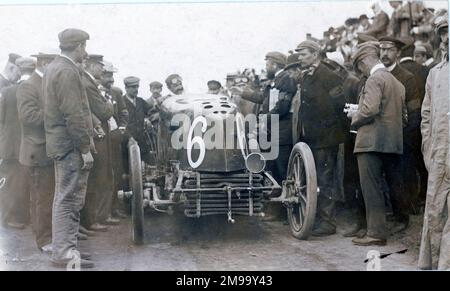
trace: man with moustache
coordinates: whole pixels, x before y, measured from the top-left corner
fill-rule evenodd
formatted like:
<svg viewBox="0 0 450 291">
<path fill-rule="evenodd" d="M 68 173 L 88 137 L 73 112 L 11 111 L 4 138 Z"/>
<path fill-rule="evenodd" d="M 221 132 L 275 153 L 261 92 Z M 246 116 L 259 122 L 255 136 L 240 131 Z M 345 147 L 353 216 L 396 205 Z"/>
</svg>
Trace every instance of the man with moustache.
<svg viewBox="0 0 450 291">
<path fill-rule="evenodd" d="M 185 91 L 182 82 L 182 78 L 177 74 L 171 74 L 166 78 L 165 82 L 168 88 L 172 94 L 176 95 L 180 95 L 185 93 Z"/>
<path fill-rule="evenodd" d="M 339 145 L 344 142 L 344 128 L 342 122 L 344 115 L 343 111 L 345 103 L 341 78 L 320 61 L 320 46 L 315 42 L 307 40 L 299 44 L 296 50 L 298 52 L 301 69 L 300 88 L 301 103 L 299 112 L 300 132 L 300 140 L 308 144 L 312 151 L 316 165 L 318 187 L 320 188 L 315 225 L 312 234 L 316 236 L 327 236 L 336 233 L 335 204 L 337 200 L 334 180 L 338 155 Z"/>
<path fill-rule="evenodd" d="M 401 50 L 405 43 L 393 37 L 382 37 L 380 40 L 380 57 L 381 61 L 387 69 L 396 79 L 400 81 L 405 88 L 405 99 L 407 110 L 407 124 L 403 131 L 403 154 L 401 157 L 401 164 L 398 169 L 402 171 L 404 184 L 404 193 L 399 196 L 396 195 L 391 197 L 391 201 L 396 225 L 393 226 L 392 233 L 396 233 L 405 230 L 409 224 L 409 215 L 414 198 L 413 194 L 418 193 L 417 186 L 418 188 L 416 171 L 417 165 L 414 153 L 417 152 L 418 140 L 418 131 L 420 127 L 420 116 L 421 100 L 414 75 L 400 65 L 398 61 Z"/>
<path fill-rule="evenodd" d="M 84 71 L 82 75 L 82 83 L 85 89 L 94 121 L 94 140 L 96 148 L 96 152 L 94 155 L 95 163 L 89 174 L 85 206 L 82 212 L 82 225 L 86 228 L 92 231 L 105 231 L 109 228 L 105 225 L 117 225 L 120 221 L 108 217 L 100 217 L 101 210 L 105 208 L 108 200 L 113 197 L 112 176 L 112 168 L 110 162 L 110 131 L 108 122 L 113 114 L 113 104 L 102 95 L 99 89 L 101 76 L 103 71 L 103 55 L 91 54 L 84 60 Z"/>
<path fill-rule="evenodd" d="M 114 74 L 117 70 L 112 63 L 103 60 L 103 71 L 100 82 L 101 83 L 100 90 L 102 94 L 107 100 L 113 104 L 113 115 L 108 122 L 111 138 L 111 144 L 110 159 L 113 172 L 113 192 L 112 201 L 107 200 L 104 210 L 100 212 L 100 217 L 107 217 L 111 216 L 117 218 L 126 218 L 125 207 L 119 200 L 116 194 L 119 190 L 123 189 L 123 182 L 122 143 L 124 139 L 125 130 L 128 124 L 128 112 L 123 95 L 122 89 L 114 86 Z"/>
</svg>

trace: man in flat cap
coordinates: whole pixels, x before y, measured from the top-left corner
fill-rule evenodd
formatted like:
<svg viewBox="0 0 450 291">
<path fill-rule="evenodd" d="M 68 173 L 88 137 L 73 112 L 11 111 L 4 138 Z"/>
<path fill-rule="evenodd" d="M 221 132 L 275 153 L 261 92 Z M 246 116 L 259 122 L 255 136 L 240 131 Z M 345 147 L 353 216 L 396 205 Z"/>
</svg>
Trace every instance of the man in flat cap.
<svg viewBox="0 0 450 291">
<path fill-rule="evenodd" d="M 211 80 L 207 82 L 208 92 L 206 93 L 210 94 L 219 95 L 221 92 L 223 88 L 220 82 L 216 80 Z"/>
<path fill-rule="evenodd" d="M 129 76 L 124 79 L 124 82 L 126 93 L 124 97 L 129 115 L 129 120 L 128 125 L 126 131 L 128 137 L 133 137 L 137 142 L 140 148 L 141 153 L 142 161 L 149 162 L 149 147 L 146 143 L 144 134 L 145 126 L 145 118 L 150 116 L 152 108 L 143 98 L 137 96 L 138 94 L 140 79 L 134 76 Z M 128 152 L 126 143 L 122 145 L 124 151 Z M 125 171 L 128 165 L 128 161 L 124 162 Z"/>
<path fill-rule="evenodd" d="M 54 166 L 53 160 L 47 156 L 44 122 L 44 109 L 42 91 L 42 79 L 45 69 L 52 60 L 57 56 L 53 54 L 40 53 L 33 56 L 37 58 L 36 70 L 33 72 L 28 80 L 22 82 L 17 89 L 17 106 L 22 135 L 20 146 L 19 163 L 27 168 L 27 172 L 28 176 L 26 180 L 31 190 L 31 219 L 37 246 L 40 250 L 49 253 L 52 251 L 51 245 L 52 239 L 52 207 L 55 187 Z"/>
<path fill-rule="evenodd" d="M 428 72 L 432 68 L 439 63 L 434 59 L 432 46 L 428 43 L 423 43 L 415 46 L 414 53 L 414 61 L 421 65 L 425 66 L 428 70 Z"/>
<path fill-rule="evenodd" d="M 402 159 L 402 172 L 404 175 L 405 184 L 403 197 L 408 198 L 405 200 L 406 204 L 401 204 L 395 197 L 391 197 L 392 205 L 396 224 L 392 229 L 393 233 L 402 231 L 408 227 L 409 223 L 409 215 L 413 201 L 416 195 L 418 188 L 414 155 L 414 146 L 418 139 L 418 132 L 420 125 L 420 111 L 422 98 L 420 97 L 417 83 L 414 75 L 400 65 L 399 60 L 401 49 L 406 44 L 397 38 L 389 37 L 380 38 L 380 59 L 387 69 L 396 79 L 400 81 L 405 88 L 405 94 L 408 118 L 407 126 L 403 130 L 403 139 L 404 145 Z"/>
<path fill-rule="evenodd" d="M 162 94 L 161 96 L 163 84 L 157 81 L 154 81 L 149 84 L 149 87 L 151 95 L 146 101 L 152 106 L 155 104 L 163 102 L 162 101 Z"/>
<path fill-rule="evenodd" d="M 175 95 L 180 95 L 184 93 L 184 90 L 182 82 L 182 78 L 177 74 L 172 74 L 168 76 L 165 81 L 166 84 L 168 89 Z"/>
<path fill-rule="evenodd" d="M 273 173 L 275 178 L 279 183 L 286 178 L 286 171 L 289 157 L 292 146 L 292 112 L 290 111 L 292 99 L 296 93 L 297 89 L 297 85 L 288 72 L 284 70 L 287 58 L 283 53 L 277 52 L 270 52 L 265 55 L 267 76 L 270 81 L 267 82 L 262 92 L 249 87 L 245 88 L 240 95 L 244 99 L 261 105 L 260 114 L 267 114 L 267 124 L 263 125 L 270 135 L 274 134 L 269 130 L 274 127 L 279 129 L 278 136 L 279 140 L 271 140 L 271 146 L 279 149 L 278 157 L 273 162 Z M 279 124 L 275 124 L 277 116 Z"/>
<path fill-rule="evenodd" d="M 16 60 L 22 56 L 19 55 L 14 53 L 10 53 L 8 57 L 8 60 L 6 64 L 2 74 L 0 74 L 0 90 L 5 87 L 14 84 L 19 80 L 21 75 L 19 69 L 15 63 Z"/>
<path fill-rule="evenodd" d="M 108 200 L 100 212 L 100 217 L 103 218 L 111 216 L 115 218 L 126 218 L 127 216 L 124 210 L 124 206 L 115 194 L 113 194 L 123 189 L 122 177 L 123 173 L 122 152 L 122 144 L 125 137 L 124 133 L 128 124 L 128 111 L 123 94 L 122 90 L 114 85 L 114 74 L 117 70 L 112 63 L 103 60 L 103 71 L 100 83 L 101 83 L 100 90 L 102 94 L 107 100 L 113 104 L 113 117 L 108 122 L 111 138 L 111 144 L 110 159 L 113 170 L 113 189 L 112 201 Z"/>
<path fill-rule="evenodd" d="M 2 159 L 0 166 L 0 177 L 5 178 L 5 183 L 0 191 L 1 223 L 8 227 L 20 229 L 23 229 L 29 220 L 29 209 L 30 194 L 28 184 L 24 182 L 27 176 L 26 168 L 19 163 L 20 146 L 22 137 L 17 106 L 17 92 L 19 84 L 15 83 L 2 89 L 0 93 L 0 159 Z M 15 63 L 19 71 L 18 79 L 21 79 L 20 83 L 29 77 L 34 71 L 34 60 L 31 58 L 23 58 L 21 57 L 16 59 Z"/>
<path fill-rule="evenodd" d="M 427 79 L 426 92 L 422 108 L 422 121 L 421 125 L 423 154 L 429 175 L 423 227 L 418 266 L 422 269 L 429 269 L 450 270 L 450 153 L 449 149 L 450 129 L 450 110 L 448 52 L 448 14 L 444 14 L 441 18 L 437 18 L 436 29 L 436 34 L 440 39 L 443 56 L 442 61 L 431 70 Z"/>
<path fill-rule="evenodd" d="M 304 41 L 297 46 L 296 50 L 299 54 L 299 60 L 302 72 L 300 80 L 301 94 L 301 102 L 299 116 L 300 141 L 307 143 L 312 150 L 316 164 L 318 184 L 320 190 L 315 226 L 313 230 L 313 235 L 320 236 L 330 235 L 336 233 L 335 208 L 336 194 L 334 181 L 339 145 L 344 142 L 343 121 L 345 117 L 343 113 L 345 102 L 341 78 L 320 61 L 318 44 L 311 41 Z"/>
<path fill-rule="evenodd" d="M 87 55 L 86 50 L 86 42 L 89 38 L 88 34 L 82 30 L 70 28 L 60 32 L 58 36 L 60 44 L 61 55 L 56 57 L 54 61 L 48 65 L 43 77 L 44 123 L 46 134 L 46 148 L 48 156 L 54 160 L 55 166 L 55 190 L 53 207 L 52 230 L 52 261 L 55 266 L 66 267 L 71 260 L 79 260 L 81 268 L 89 268 L 95 265 L 87 259 L 89 254 L 80 253 L 77 249 L 77 236 L 79 231 L 80 211 L 84 205 L 89 172 L 93 165 L 94 161 L 92 154 L 95 150 L 93 139 L 93 131 L 92 118 L 86 92 L 83 86 L 79 66 Z"/>
<path fill-rule="evenodd" d="M 103 209 L 107 207 L 106 205 L 113 195 L 112 174 L 112 167 L 109 159 L 110 143 L 110 126 L 108 121 L 113 117 L 113 106 L 112 102 L 104 97 L 100 90 L 100 82 L 103 71 L 103 56 L 96 54 L 89 54 L 84 61 L 84 70 L 81 76 L 83 87 L 85 88 L 91 111 L 93 117 L 94 135 L 94 139 L 96 150 L 94 157 L 95 163 L 89 174 L 85 205 L 81 214 L 81 224 L 90 231 L 105 231 L 109 228 L 105 224 L 119 224 L 118 220 L 113 219 L 108 216 L 104 217 L 100 215 Z"/>
<path fill-rule="evenodd" d="M 361 93 L 357 110 L 349 110 L 348 117 L 352 120 L 351 125 L 357 132 L 354 153 L 357 155 L 362 192 L 365 204 L 367 225 L 367 231 L 364 237 L 352 239 L 354 244 L 366 246 L 373 245 L 385 245 L 388 235 L 386 223 L 385 196 L 380 186 L 382 182 L 384 171 L 391 195 L 402 196 L 401 177 L 399 172 L 400 156 L 403 151 L 402 129 L 404 120 L 404 110 L 405 90 L 401 83 L 393 76 L 388 71 L 380 61 L 378 54 L 379 48 L 376 43 L 369 42 L 359 45 L 353 57 L 354 68 L 368 78 Z"/>
</svg>

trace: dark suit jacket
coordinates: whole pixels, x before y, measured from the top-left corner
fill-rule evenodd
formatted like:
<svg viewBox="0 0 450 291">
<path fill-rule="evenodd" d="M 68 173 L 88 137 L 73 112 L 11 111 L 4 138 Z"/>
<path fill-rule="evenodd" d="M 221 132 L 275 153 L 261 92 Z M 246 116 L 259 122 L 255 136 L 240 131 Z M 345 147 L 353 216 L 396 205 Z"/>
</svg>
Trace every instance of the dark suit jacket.
<svg viewBox="0 0 450 291">
<path fill-rule="evenodd" d="M 17 92 L 18 85 L 11 85 L 13 86 L 6 87 L 1 90 L 0 103 L 0 158 L 7 160 L 12 159 L 18 160 L 19 156 L 19 152 L 21 139 L 21 130 L 18 116 L 16 92 Z"/>
<path fill-rule="evenodd" d="M 354 153 L 372 152 L 403 154 L 403 123 L 402 116 L 405 94 L 405 88 L 394 76 L 385 69 L 377 69 L 367 80 L 361 92 L 358 111 L 353 117 L 351 126 L 357 130 Z"/>
<path fill-rule="evenodd" d="M 400 63 L 401 68 L 402 67 L 414 75 L 419 96 L 420 102 L 420 104 L 422 104 L 425 93 L 425 85 L 429 70 L 426 66 L 423 66 L 417 63 L 412 60 L 407 60 L 405 61 Z"/>
<path fill-rule="evenodd" d="M 86 72 L 82 76 L 82 83 L 86 91 L 87 96 L 90 108 L 92 113 L 103 123 L 110 119 L 113 115 L 113 106 L 106 98 L 102 96 L 97 84 Z"/>
<path fill-rule="evenodd" d="M 391 73 L 394 77 L 402 83 L 405 88 L 405 98 L 406 104 L 408 111 L 408 117 L 414 112 L 420 111 L 421 104 L 420 99 L 419 93 L 417 87 L 416 80 L 413 74 L 408 71 L 401 66 L 397 64 Z"/>
<path fill-rule="evenodd" d="M 25 81 L 20 84 L 17 91 L 17 107 L 22 130 L 22 138 L 20 146 L 20 155 L 19 159 L 20 163 L 26 166 L 46 166 L 50 165 L 54 162 L 48 158 L 46 151 L 46 144 L 44 122 L 44 112 L 42 92 L 42 79 L 37 73 L 33 73 L 28 80 Z"/>
<path fill-rule="evenodd" d="M 127 127 L 129 118 L 129 115 L 128 111 L 127 106 L 124 99 L 123 93 L 121 89 L 117 87 L 111 87 L 111 88 L 107 94 L 108 94 L 112 97 L 114 105 L 114 117 L 117 123 L 118 127 Z"/>
<path fill-rule="evenodd" d="M 342 122 L 344 113 L 345 98 L 342 85 L 343 81 L 338 75 L 322 64 L 319 64 L 312 76 L 308 74 L 303 77 L 300 82 L 301 92 L 301 101 L 299 115 L 301 134 L 301 140 L 308 144 L 312 148 L 322 148 L 339 145 L 344 141 L 344 135 Z"/>
<path fill-rule="evenodd" d="M 63 157 L 68 153 L 74 150 L 78 150 L 83 153 L 89 152 L 91 141 L 93 136 L 92 119 L 86 93 L 81 80 L 81 73 L 77 66 L 69 60 L 61 56 L 57 56 L 54 61 L 49 64 L 44 75 L 43 80 L 44 114 L 44 122 L 46 133 L 46 145 L 47 153 L 51 158 L 58 159 Z"/>
<path fill-rule="evenodd" d="M 262 104 L 261 114 L 268 114 L 268 120 L 271 121 L 270 115 L 277 114 L 279 119 L 278 120 L 279 145 L 292 145 L 292 113 L 290 112 L 292 100 L 297 91 L 297 85 L 294 79 L 289 74 L 287 71 L 281 71 L 272 81 L 267 83 L 262 92 L 258 91 L 246 91 L 241 98 L 258 104 Z M 276 88 L 279 92 L 278 100 L 271 111 L 269 106 L 270 100 L 270 91 Z M 269 123 L 267 129 L 269 130 L 276 124 Z"/>
<path fill-rule="evenodd" d="M 128 114 L 129 112 L 129 117 L 127 129 L 127 134 L 132 137 L 139 143 L 140 149 L 142 153 L 148 152 L 148 150 L 145 142 L 144 133 L 144 121 L 145 117 L 149 116 L 149 114 L 152 108 L 150 106 L 145 100 L 139 97 L 136 97 L 136 106 L 129 101 L 127 96 L 125 94 L 123 97 L 127 106 Z"/>
</svg>

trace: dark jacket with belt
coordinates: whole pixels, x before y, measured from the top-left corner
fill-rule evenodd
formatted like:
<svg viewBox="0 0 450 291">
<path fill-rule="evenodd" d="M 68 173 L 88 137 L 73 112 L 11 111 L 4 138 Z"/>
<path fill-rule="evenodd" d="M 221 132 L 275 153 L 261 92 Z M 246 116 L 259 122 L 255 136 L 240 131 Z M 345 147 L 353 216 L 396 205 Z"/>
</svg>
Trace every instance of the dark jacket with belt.
<svg viewBox="0 0 450 291">
<path fill-rule="evenodd" d="M 242 96 L 243 99 L 262 105 L 260 113 L 268 115 L 268 120 L 272 121 L 271 114 L 278 114 L 279 145 L 292 145 L 292 119 L 291 106 L 292 100 L 297 91 L 297 85 L 294 79 L 289 74 L 287 71 L 282 71 L 276 75 L 273 81 L 267 83 L 262 92 L 250 90 L 246 90 Z M 273 94 L 278 95 L 278 100 L 270 111 L 270 100 L 271 90 Z M 276 126 L 275 124 L 269 123 L 268 127 L 269 131 L 271 127 Z"/>
<path fill-rule="evenodd" d="M 152 108 L 145 100 L 139 97 L 136 97 L 136 106 L 131 102 L 125 94 L 123 97 L 127 106 L 129 117 L 127 128 L 127 133 L 129 137 L 133 137 L 138 143 L 140 147 L 141 152 L 148 152 L 148 150 L 145 142 L 144 133 L 144 121 L 145 117 L 149 116 L 149 114 Z"/>
<path fill-rule="evenodd" d="M 89 152 L 93 133 L 92 122 L 92 118 L 85 90 L 82 84 L 81 73 L 77 66 L 67 58 L 59 56 L 47 66 L 43 79 L 44 115 L 44 122 L 46 133 L 46 145 L 47 153 L 51 158 L 58 159 L 63 157 L 68 153 L 74 150 L 78 150 L 83 153 Z"/>
<path fill-rule="evenodd" d="M 361 92 L 359 104 L 357 113 L 352 117 L 352 127 L 357 130 L 354 153 L 374 152 L 398 154 L 403 154 L 403 120 L 402 116 L 404 107 L 405 89 L 403 85 L 390 73 L 384 67 L 374 72 L 367 80 Z"/>
<path fill-rule="evenodd" d="M 44 112 L 42 92 L 42 77 L 35 72 L 31 75 L 29 79 L 20 84 L 17 91 L 17 105 L 20 123 L 22 130 L 22 137 L 20 147 L 20 153 L 19 162 L 26 166 L 37 166 L 41 167 L 50 165 L 54 162 L 47 156 L 46 149 L 46 143 L 44 123 Z"/>
<path fill-rule="evenodd" d="M 18 116 L 17 105 L 17 99 L 16 95 L 18 87 L 18 85 L 11 85 L 13 86 L 6 87 L 1 90 L 0 103 L 0 158 L 7 160 L 9 159 L 18 160 L 19 156 L 19 152 L 21 140 L 21 130 Z"/>
<path fill-rule="evenodd" d="M 345 98 L 342 85 L 343 81 L 338 75 L 322 64 L 319 64 L 312 74 L 307 73 L 302 77 L 300 82 L 301 92 L 301 100 L 299 113 L 299 117 L 301 134 L 301 140 L 306 143 L 312 148 L 322 148 L 339 145 L 344 142 L 343 122 L 344 116 L 343 110 L 345 105 Z"/>
</svg>

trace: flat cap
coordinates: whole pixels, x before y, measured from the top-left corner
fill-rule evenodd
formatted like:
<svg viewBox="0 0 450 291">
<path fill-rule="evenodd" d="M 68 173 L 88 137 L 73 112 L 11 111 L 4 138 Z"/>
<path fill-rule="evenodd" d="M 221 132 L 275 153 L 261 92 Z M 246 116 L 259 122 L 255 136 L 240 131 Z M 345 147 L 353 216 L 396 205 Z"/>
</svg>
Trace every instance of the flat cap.
<svg viewBox="0 0 450 291">
<path fill-rule="evenodd" d="M 35 69 L 36 65 L 36 61 L 32 58 L 26 57 L 19 57 L 15 62 L 15 63 L 19 68 L 24 69 Z"/>
<path fill-rule="evenodd" d="M 358 44 L 359 44 L 369 41 L 378 41 L 378 39 L 368 34 L 364 33 L 360 33 L 362 32 L 358 33 L 357 32 L 357 36 Z"/>
<path fill-rule="evenodd" d="M 425 46 L 421 45 L 417 45 L 416 47 L 415 45 L 414 53 L 420 53 L 427 54 L 427 48 L 426 50 Z"/>
<path fill-rule="evenodd" d="M 357 64 L 357 63 L 364 58 L 368 56 L 379 56 L 379 50 L 380 46 L 378 42 L 370 41 L 362 44 L 358 45 L 356 50 L 352 57 L 353 65 L 355 69 Z"/>
<path fill-rule="evenodd" d="M 154 81 L 152 82 L 148 85 L 152 88 L 162 88 L 163 84 L 157 81 Z"/>
<path fill-rule="evenodd" d="M 390 36 L 387 36 L 379 38 L 380 48 L 386 49 L 388 48 L 395 47 L 399 49 L 400 49 L 406 45 L 402 40 Z"/>
<path fill-rule="evenodd" d="M 286 69 L 288 69 L 300 66 L 299 57 L 299 53 L 293 53 L 287 57 L 287 62 L 285 68 Z"/>
<path fill-rule="evenodd" d="M 139 86 L 140 79 L 137 77 L 133 76 L 129 76 L 124 79 L 124 85 L 127 86 Z"/>
<path fill-rule="evenodd" d="M 18 58 L 22 57 L 21 56 L 15 53 L 10 53 L 8 56 L 8 61 L 14 64 L 15 64 L 15 62 Z"/>
<path fill-rule="evenodd" d="M 30 55 L 33 57 L 37 58 L 38 60 L 40 59 L 44 60 L 42 59 L 48 59 L 52 60 L 58 56 L 57 54 L 45 53 L 39 52 L 38 54 Z"/>
<path fill-rule="evenodd" d="M 182 78 L 177 74 L 172 74 L 168 76 L 165 81 L 168 86 L 172 83 L 177 83 L 178 81 L 182 81 Z"/>
<path fill-rule="evenodd" d="M 222 87 L 221 83 L 219 81 L 215 80 L 211 80 L 207 82 L 207 85 L 209 89 L 218 89 Z"/>
<path fill-rule="evenodd" d="M 103 64 L 103 55 L 97 54 L 89 54 L 86 59 L 86 61 L 90 62 L 94 62 L 98 63 Z"/>
<path fill-rule="evenodd" d="M 103 68 L 103 72 L 110 73 L 115 73 L 119 70 L 116 68 L 115 68 L 111 62 L 104 60 L 103 62 L 102 60 Z"/>
<path fill-rule="evenodd" d="M 69 28 L 62 31 L 58 34 L 58 37 L 60 44 L 65 45 L 80 43 L 89 39 L 90 38 L 88 33 L 82 30 L 73 28 Z"/>
<path fill-rule="evenodd" d="M 265 60 L 271 60 L 278 64 L 285 66 L 286 64 L 287 59 L 286 55 L 280 52 L 272 51 L 273 52 L 268 52 L 265 57 Z"/>
<path fill-rule="evenodd" d="M 305 40 L 299 44 L 295 50 L 295 51 L 299 51 L 305 49 L 311 49 L 311 50 L 319 52 L 320 50 L 320 46 L 317 42 L 310 40 Z"/>
<path fill-rule="evenodd" d="M 236 78 L 240 73 L 238 72 L 233 72 L 231 73 L 227 73 L 226 78 L 228 80 Z"/>
</svg>

